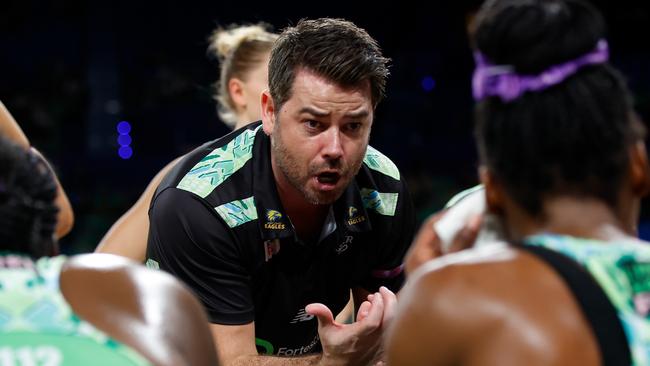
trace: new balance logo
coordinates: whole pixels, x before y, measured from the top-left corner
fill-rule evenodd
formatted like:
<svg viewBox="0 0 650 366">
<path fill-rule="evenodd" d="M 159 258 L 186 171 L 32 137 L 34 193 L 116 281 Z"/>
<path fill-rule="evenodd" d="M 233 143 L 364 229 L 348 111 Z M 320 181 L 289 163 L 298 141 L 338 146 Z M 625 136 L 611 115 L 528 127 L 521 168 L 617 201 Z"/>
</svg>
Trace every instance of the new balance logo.
<svg viewBox="0 0 650 366">
<path fill-rule="evenodd" d="M 338 255 L 339 253 L 339 255 L 347 250 L 349 246 L 349 244 L 351 244 L 354 238 L 353 236 L 347 236 L 344 238 L 346 238 L 344 242 L 340 243 L 338 247 L 335 250 Z"/>
<path fill-rule="evenodd" d="M 307 314 L 304 309 L 304 308 L 299 310 L 297 314 L 290 323 L 293 324 L 300 322 L 308 321 L 313 319 L 315 315 Z"/>
</svg>

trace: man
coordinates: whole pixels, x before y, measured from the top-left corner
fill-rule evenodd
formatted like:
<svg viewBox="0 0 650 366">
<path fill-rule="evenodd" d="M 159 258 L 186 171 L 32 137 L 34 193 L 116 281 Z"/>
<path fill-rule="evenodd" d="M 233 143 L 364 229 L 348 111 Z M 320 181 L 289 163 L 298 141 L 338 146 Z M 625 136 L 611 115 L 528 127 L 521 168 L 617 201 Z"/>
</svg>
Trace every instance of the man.
<svg viewBox="0 0 650 366">
<path fill-rule="evenodd" d="M 210 331 L 206 325 L 206 316 L 198 301 L 174 278 L 166 274 L 150 270 L 123 258 L 104 254 L 77 256 L 69 259 L 64 256 L 49 257 L 59 251 L 55 237 L 58 209 L 57 192 L 60 188 L 47 164 L 41 156 L 0 136 L 0 320 L 0 363 L 4 365 L 22 364 L 109 365 L 215 365 L 217 361 Z"/>
<path fill-rule="evenodd" d="M 332 19 L 304 20 L 284 31 L 276 42 L 269 63 L 269 90 L 261 93 L 262 121 L 206 144 L 187 155 L 163 181 L 152 200 L 147 264 L 176 274 L 194 290 L 207 309 L 222 364 L 362 364 L 373 358 L 381 331 L 396 301 L 393 293 L 402 283 L 402 258 L 413 236 L 414 217 L 409 196 L 396 165 L 368 144 L 375 108 L 384 95 L 388 60 L 382 56 L 375 40 L 351 22 Z M 345 306 L 352 288 L 359 312 L 357 322 L 349 325 L 336 324 L 331 317 Z M 310 356 L 293 359 L 263 356 L 257 353 L 280 356 Z"/>
</svg>

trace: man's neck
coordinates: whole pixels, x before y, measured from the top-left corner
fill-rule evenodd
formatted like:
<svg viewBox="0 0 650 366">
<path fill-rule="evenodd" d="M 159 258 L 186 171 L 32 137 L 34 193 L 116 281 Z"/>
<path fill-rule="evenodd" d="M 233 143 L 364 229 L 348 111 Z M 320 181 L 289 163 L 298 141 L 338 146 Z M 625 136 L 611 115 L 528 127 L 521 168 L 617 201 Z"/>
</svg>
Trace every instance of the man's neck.
<svg viewBox="0 0 650 366">
<path fill-rule="evenodd" d="M 316 205 L 307 201 L 302 193 L 287 181 L 283 174 L 273 166 L 273 172 L 279 197 L 285 212 L 290 219 L 299 238 L 304 241 L 316 241 L 321 232 L 323 224 L 328 213 L 330 205 Z"/>
<path fill-rule="evenodd" d="M 316 242 L 319 238 L 323 225 L 328 213 L 329 205 L 310 205 L 303 207 L 297 207 L 285 206 L 285 208 L 298 237 L 305 242 Z"/>
</svg>

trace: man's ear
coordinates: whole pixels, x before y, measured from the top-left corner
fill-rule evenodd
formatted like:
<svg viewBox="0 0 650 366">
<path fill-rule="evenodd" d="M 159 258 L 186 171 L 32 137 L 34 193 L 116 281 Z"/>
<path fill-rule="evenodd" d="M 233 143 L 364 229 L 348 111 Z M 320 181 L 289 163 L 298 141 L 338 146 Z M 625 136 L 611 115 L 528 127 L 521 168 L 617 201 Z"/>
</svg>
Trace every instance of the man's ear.
<svg viewBox="0 0 650 366">
<path fill-rule="evenodd" d="M 486 204 L 486 208 L 488 212 L 498 215 L 502 215 L 504 203 L 504 193 L 502 188 L 498 181 L 494 177 L 491 171 L 486 166 L 482 165 L 479 168 L 479 174 L 481 182 L 483 185 L 485 190 Z"/>
<path fill-rule="evenodd" d="M 263 127 L 264 132 L 268 135 L 272 135 L 275 123 L 275 115 L 276 111 L 273 99 L 267 89 L 262 92 L 261 97 L 261 108 Z"/>
<path fill-rule="evenodd" d="M 246 109 L 247 105 L 246 92 L 245 92 L 243 83 L 240 79 L 236 78 L 231 78 L 228 82 L 228 91 L 236 109 L 235 113 L 240 113 L 241 111 Z"/>
<path fill-rule="evenodd" d="M 629 175 L 632 191 L 640 197 L 643 197 L 650 193 L 650 168 L 648 164 L 648 158 L 644 141 L 639 141 L 630 148 L 629 171 Z"/>
</svg>

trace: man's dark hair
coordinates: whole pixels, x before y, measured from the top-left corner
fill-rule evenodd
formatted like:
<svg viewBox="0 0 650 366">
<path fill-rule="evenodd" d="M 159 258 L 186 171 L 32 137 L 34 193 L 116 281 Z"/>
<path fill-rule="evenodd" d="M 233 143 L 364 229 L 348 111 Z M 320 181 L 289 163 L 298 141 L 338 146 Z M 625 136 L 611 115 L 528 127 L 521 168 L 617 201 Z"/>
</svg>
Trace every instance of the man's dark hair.
<svg viewBox="0 0 650 366">
<path fill-rule="evenodd" d="M 618 194 L 629 164 L 629 147 L 643 138 L 644 128 L 634 113 L 630 92 L 621 76 L 609 63 L 583 67 L 563 82 L 540 92 L 528 92 L 511 102 L 503 102 L 499 97 L 490 97 L 477 104 L 475 133 L 481 159 L 518 204 L 534 217 L 542 214 L 541 199 L 561 195 L 577 195 L 600 199 L 615 209 Z M 598 41 L 605 37 L 605 23 L 599 12 L 586 2 L 575 0 L 496 0 L 485 3 L 478 15 L 474 39 L 475 47 L 495 65 L 510 65 L 520 74 L 538 74 L 554 65 L 574 59 L 594 49 Z"/>
<path fill-rule="evenodd" d="M 344 87 L 358 86 L 367 80 L 370 84 L 373 108 L 377 105 L 385 95 L 386 80 L 389 74 L 387 66 L 389 59 L 383 57 L 377 42 L 367 32 L 348 21 L 340 19 L 321 18 L 313 20 L 300 20 L 295 27 L 288 27 L 282 33 L 272 49 L 269 65 L 269 89 L 277 110 L 291 97 L 293 81 L 298 70 L 307 69 Z"/>
<path fill-rule="evenodd" d="M 57 188 L 53 175 L 46 163 L 37 155 L 0 136 L 0 250 L 5 250 L 27 254 L 35 258 L 55 254 L 56 248 L 55 240 L 53 235 L 56 227 L 58 209 L 55 202 Z"/>
</svg>

